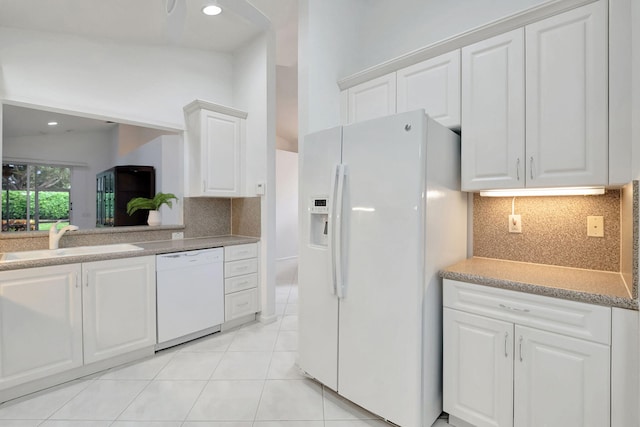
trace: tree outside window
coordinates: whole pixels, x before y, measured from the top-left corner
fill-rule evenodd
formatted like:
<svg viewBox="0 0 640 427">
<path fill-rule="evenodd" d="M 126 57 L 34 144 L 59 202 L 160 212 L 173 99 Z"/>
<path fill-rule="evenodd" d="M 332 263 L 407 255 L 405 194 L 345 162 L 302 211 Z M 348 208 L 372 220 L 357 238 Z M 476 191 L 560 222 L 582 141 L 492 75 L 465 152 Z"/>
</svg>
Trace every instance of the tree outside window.
<svg viewBox="0 0 640 427">
<path fill-rule="evenodd" d="M 70 201 L 70 186 L 71 169 L 67 167 L 22 163 L 3 163 L 2 192 L 2 231 L 24 231 L 47 230 L 58 220 L 62 220 L 64 225 L 69 223 L 71 206 Z"/>
</svg>

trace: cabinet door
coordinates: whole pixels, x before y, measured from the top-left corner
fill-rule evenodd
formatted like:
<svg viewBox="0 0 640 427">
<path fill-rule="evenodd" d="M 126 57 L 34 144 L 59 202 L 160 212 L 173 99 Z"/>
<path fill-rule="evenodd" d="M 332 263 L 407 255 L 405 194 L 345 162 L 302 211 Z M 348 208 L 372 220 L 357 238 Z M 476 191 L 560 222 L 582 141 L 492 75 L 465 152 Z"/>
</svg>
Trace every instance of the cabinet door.
<svg viewBox="0 0 640 427">
<path fill-rule="evenodd" d="M 0 390 L 71 369 L 82 365 L 82 323 L 81 292 L 79 280 L 80 264 L 68 265 L 0 272 Z"/>
<path fill-rule="evenodd" d="M 244 148 L 243 121 L 239 118 L 202 109 L 201 113 L 202 139 L 201 144 L 202 195 L 222 197 L 240 196 L 242 192 L 242 172 L 243 166 L 242 162 Z"/>
<path fill-rule="evenodd" d="M 350 88 L 347 93 L 348 97 L 348 123 L 353 123 L 393 114 L 396 112 L 396 73 L 394 72 Z"/>
<path fill-rule="evenodd" d="M 422 108 L 431 117 L 445 126 L 460 129 L 460 51 L 456 50 L 397 71 L 397 109 L 399 113 Z"/>
<path fill-rule="evenodd" d="M 492 426 L 507 427 L 513 425 L 513 324 L 446 308 L 444 308 L 443 331 L 443 410 L 478 427 Z"/>
<path fill-rule="evenodd" d="M 608 346 L 526 327 L 516 326 L 516 358 L 514 370 L 515 385 L 514 420 L 515 427 L 558 426 L 605 427 L 610 425 L 610 350 Z"/>
<path fill-rule="evenodd" d="M 156 304 L 155 281 L 155 257 L 149 256 L 83 263 L 84 284 L 83 293 L 84 359 L 86 364 L 105 359 L 156 344 Z"/>
<path fill-rule="evenodd" d="M 472 191 L 495 188 L 520 188 L 525 186 L 525 109 L 524 96 L 525 92 L 524 73 L 524 29 L 518 29 L 466 47 L 462 49 L 462 134 L 461 138 L 462 172 L 462 191 Z"/>
<path fill-rule="evenodd" d="M 608 181 L 608 76 L 607 33 L 607 1 L 602 0 L 526 26 L 526 96 L 527 186 L 534 187 L 592 185 L 606 185 Z"/>
</svg>

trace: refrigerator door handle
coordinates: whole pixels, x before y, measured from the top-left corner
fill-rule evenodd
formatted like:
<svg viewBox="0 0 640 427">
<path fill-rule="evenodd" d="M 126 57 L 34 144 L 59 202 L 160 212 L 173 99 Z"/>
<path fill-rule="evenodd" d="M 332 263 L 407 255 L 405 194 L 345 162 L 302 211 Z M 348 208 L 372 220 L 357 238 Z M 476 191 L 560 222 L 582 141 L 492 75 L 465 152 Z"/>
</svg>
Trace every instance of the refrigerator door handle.
<svg viewBox="0 0 640 427">
<path fill-rule="evenodd" d="M 345 182 L 347 174 L 347 166 L 341 163 L 337 168 L 337 175 L 338 179 L 337 188 L 335 216 L 335 245 L 334 249 L 336 289 L 338 298 L 345 298 L 345 283 L 343 275 L 343 257 L 342 253 L 343 245 L 343 239 L 344 217 L 343 212 L 344 192 Z"/>
<path fill-rule="evenodd" d="M 329 277 L 330 293 L 334 295 L 336 294 L 336 275 L 335 252 L 335 224 L 336 220 L 335 217 L 336 213 L 335 213 L 337 194 L 337 189 L 339 170 L 339 165 L 336 165 L 331 176 L 331 191 L 329 199 L 328 214 L 327 226 L 328 228 L 328 243 L 327 247 L 328 253 Z"/>
</svg>

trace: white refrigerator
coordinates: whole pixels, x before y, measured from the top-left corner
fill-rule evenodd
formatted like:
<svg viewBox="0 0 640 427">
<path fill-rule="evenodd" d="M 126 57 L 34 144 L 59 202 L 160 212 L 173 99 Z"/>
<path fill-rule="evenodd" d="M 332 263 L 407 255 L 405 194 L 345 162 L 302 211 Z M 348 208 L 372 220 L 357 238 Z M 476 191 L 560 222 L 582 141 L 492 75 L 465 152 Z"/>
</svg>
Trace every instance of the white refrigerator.
<svg viewBox="0 0 640 427">
<path fill-rule="evenodd" d="M 299 365 L 307 374 L 344 397 L 383 418 L 403 427 L 429 427 L 442 412 L 441 384 L 442 380 L 442 308 L 440 268 L 466 258 L 467 228 L 467 195 L 460 191 L 460 137 L 418 110 L 317 132 L 305 137 L 300 150 L 300 207 L 301 237 L 299 267 Z"/>
</svg>

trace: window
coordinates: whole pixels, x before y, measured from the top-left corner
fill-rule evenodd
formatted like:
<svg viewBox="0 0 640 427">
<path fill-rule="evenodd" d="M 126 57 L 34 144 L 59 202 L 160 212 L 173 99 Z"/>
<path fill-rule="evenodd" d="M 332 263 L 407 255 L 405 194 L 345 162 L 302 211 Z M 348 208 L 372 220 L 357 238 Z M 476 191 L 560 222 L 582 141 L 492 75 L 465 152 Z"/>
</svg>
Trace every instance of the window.
<svg viewBox="0 0 640 427">
<path fill-rule="evenodd" d="M 25 163 L 3 163 L 2 190 L 2 231 L 24 231 L 47 230 L 58 220 L 62 220 L 65 225 L 69 224 L 71 207 L 70 203 L 71 177 L 71 171 L 70 167 L 53 166 Z"/>
</svg>

